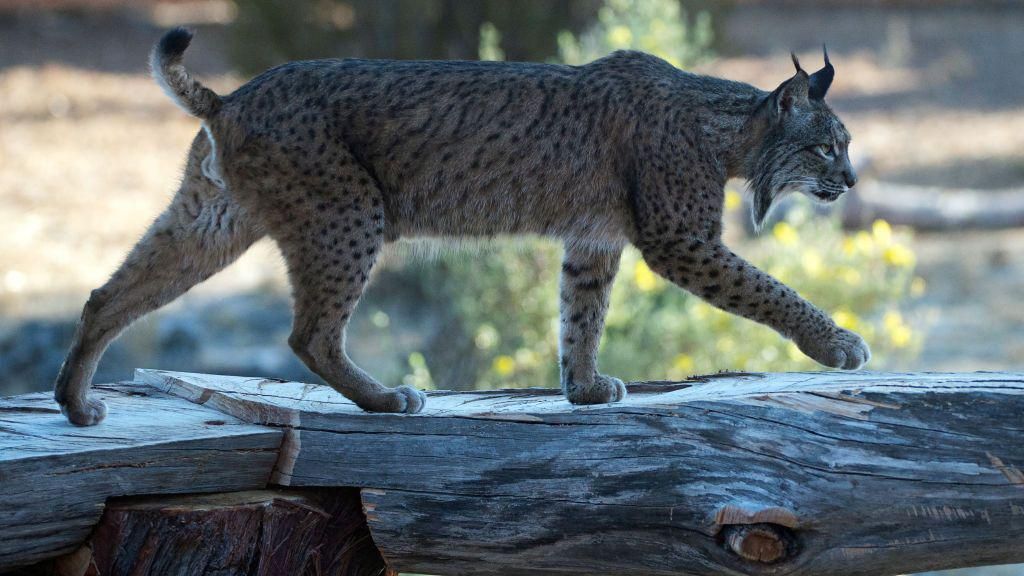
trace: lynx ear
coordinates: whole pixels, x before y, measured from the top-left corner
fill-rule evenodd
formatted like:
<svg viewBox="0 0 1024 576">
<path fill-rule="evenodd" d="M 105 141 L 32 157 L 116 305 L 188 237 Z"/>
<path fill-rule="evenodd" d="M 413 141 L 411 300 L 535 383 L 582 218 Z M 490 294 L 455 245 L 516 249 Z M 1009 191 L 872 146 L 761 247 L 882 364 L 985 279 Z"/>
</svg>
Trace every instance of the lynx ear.
<svg viewBox="0 0 1024 576">
<path fill-rule="evenodd" d="M 828 55 L 827 49 L 823 44 L 825 66 L 821 69 L 813 74 L 809 78 L 809 90 L 808 94 L 809 98 L 817 100 L 823 100 L 834 78 L 834 68 L 830 62 Z"/>
<path fill-rule="evenodd" d="M 773 115 L 776 118 L 792 113 L 796 109 L 808 103 L 809 91 L 809 78 L 806 72 L 799 67 L 799 61 L 793 56 L 794 64 L 798 67 L 795 75 L 780 85 L 771 95 Z"/>
</svg>

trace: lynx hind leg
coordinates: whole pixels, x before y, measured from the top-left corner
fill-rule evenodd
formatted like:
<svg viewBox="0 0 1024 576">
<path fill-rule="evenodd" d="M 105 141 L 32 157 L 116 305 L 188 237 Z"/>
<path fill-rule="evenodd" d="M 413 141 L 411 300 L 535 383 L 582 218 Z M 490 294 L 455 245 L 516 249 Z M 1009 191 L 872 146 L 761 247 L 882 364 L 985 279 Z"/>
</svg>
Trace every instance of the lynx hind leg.
<svg viewBox="0 0 1024 576">
<path fill-rule="evenodd" d="M 268 231 L 277 242 L 286 261 L 294 298 L 294 322 L 289 344 L 300 359 L 334 389 L 363 409 L 371 412 L 416 413 L 423 408 L 427 396 L 409 385 L 392 389 L 382 385 L 353 363 L 344 350 L 346 328 L 384 242 L 384 212 L 380 191 L 369 174 L 346 153 L 339 153 L 339 158 L 321 159 L 321 166 L 331 166 L 322 177 L 309 176 L 286 185 L 283 190 L 269 191 L 262 196 L 275 204 L 260 214 L 273 214 L 267 222 Z"/>
<path fill-rule="evenodd" d="M 150 227 L 119 268 L 103 286 L 93 291 L 85 305 L 70 348 L 55 382 L 55 399 L 71 423 L 84 426 L 96 424 L 104 418 L 107 410 L 101 400 L 87 396 L 99 360 L 110 343 L 135 320 L 168 303 L 235 260 L 261 235 L 227 193 L 203 176 L 200 165 L 208 150 L 206 138 L 198 138 L 194 143 L 182 185 L 169 206 Z"/>
<path fill-rule="evenodd" d="M 597 352 L 604 325 L 612 285 L 619 263 L 621 248 L 614 249 L 567 246 L 562 267 L 560 314 L 560 363 L 562 388 L 568 400 L 575 404 L 589 404 L 617 402 L 626 396 L 626 386 L 617 378 L 600 374 L 597 368 Z"/>
</svg>

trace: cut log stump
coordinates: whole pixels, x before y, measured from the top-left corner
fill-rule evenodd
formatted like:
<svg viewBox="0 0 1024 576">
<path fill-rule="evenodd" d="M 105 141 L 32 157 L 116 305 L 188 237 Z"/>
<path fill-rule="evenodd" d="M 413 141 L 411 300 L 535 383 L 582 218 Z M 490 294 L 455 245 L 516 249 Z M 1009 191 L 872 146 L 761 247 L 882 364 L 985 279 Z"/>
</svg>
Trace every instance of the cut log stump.
<svg viewBox="0 0 1024 576">
<path fill-rule="evenodd" d="M 357 576 L 385 576 L 396 574 L 388 571 L 369 534 L 359 505 L 358 491 L 353 489 L 323 489 L 319 490 L 267 490 L 207 495 L 121 499 L 110 502 L 88 545 L 91 553 L 86 561 L 99 575 L 168 576 L 189 576 L 203 574 L 266 576 L 286 575 L 305 576 L 334 575 Z"/>
</svg>

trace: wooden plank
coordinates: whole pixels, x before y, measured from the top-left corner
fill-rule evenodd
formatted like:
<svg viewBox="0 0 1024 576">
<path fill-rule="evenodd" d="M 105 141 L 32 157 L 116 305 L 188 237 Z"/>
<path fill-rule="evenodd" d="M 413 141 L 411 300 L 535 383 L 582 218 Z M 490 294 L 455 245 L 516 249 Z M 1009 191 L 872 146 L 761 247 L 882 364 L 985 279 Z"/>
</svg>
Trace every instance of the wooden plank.
<svg viewBox="0 0 1024 576">
<path fill-rule="evenodd" d="M 50 394 L 42 393 L 0 399 L 0 570 L 29 563 L 71 551 L 85 539 L 101 514 L 107 497 L 124 495 L 227 491 L 263 488 L 268 481 L 283 436 L 280 430 L 249 424 L 244 421 L 149 388 L 119 389 L 115 386 L 96 386 L 96 392 L 109 406 L 109 417 L 98 426 L 83 428 L 71 426 L 58 410 Z"/>
<path fill-rule="evenodd" d="M 467 393 L 430 393 L 426 409 L 418 415 L 368 415 L 326 388 L 286 382 L 141 371 L 136 379 L 252 421 L 290 426 L 276 480 L 293 486 L 360 485 L 373 537 L 391 565 L 400 571 L 445 574 L 748 574 L 883 575 L 964 566 L 1024 561 L 1024 420 L 1024 373 L 947 374 L 805 373 L 711 377 L 680 383 L 634 385 L 622 404 L 571 407 L 554 389 Z"/>
</svg>

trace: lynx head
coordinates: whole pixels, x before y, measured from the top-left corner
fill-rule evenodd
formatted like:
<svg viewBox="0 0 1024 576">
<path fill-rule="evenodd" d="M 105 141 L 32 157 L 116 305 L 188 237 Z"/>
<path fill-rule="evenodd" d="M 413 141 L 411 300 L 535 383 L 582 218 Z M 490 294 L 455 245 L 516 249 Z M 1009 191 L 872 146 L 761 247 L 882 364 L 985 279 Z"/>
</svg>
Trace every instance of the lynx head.
<svg viewBox="0 0 1024 576">
<path fill-rule="evenodd" d="M 762 102 L 757 115 L 758 132 L 763 136 L 750 173 L 753 195 L 752 214 L 755 226 L 760 228 L 775 200 L 785 194 L 794 191 L 799 191 L 820 202 L 832 202 L 854 185 L 857 179 L 848 157 L 850 136 L 844 125 L 823 100 L 834 76 L 834 70 L 825 51 L 825 67 L 809 76 L 802 68 L 795 55 L 792 56 L 797 74 L 784 82 Z"/>
</svg>

